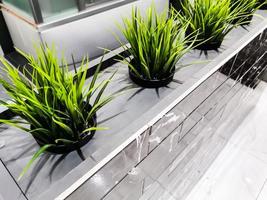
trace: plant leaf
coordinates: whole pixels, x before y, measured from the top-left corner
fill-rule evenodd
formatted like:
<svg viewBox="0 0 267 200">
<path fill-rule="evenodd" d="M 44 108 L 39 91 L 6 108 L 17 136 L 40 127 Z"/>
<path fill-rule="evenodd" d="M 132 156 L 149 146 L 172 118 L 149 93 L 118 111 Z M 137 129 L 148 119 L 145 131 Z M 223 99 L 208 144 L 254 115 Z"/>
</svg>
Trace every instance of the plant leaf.
<svg viewBox="0 0 267 200">
<path fill-rule="evenodd" d="M 44 146 L 39 149 L 33 156 L 26 166 L 25 166 L 18 179 L 18 181 L 22 178 L 29 169 L 35 160 L 50 147 L 54 145 L 48 144 Z"/>
</svg>

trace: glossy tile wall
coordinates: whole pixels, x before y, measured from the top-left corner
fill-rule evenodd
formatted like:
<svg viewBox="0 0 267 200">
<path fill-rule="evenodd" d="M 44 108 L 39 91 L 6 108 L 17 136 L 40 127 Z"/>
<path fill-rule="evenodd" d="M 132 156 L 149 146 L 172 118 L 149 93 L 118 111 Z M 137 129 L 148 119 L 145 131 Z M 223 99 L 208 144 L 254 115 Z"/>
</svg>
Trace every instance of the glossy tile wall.
<svg viewBox="0 0 267 200">
<path fill-rule="evenodd" d="M 252 104 L 253 108 L 245 117 L 241 124 L 233 131 L 233 135 L 229 140 L 227 144 L 220 154 L 212 164 L 201 179 L 190 193 L 186 200 L 240 200 L 262 200 L 267 199 L 266 187 L 267 179 L 267 174 L 266 153 L 267 149 L 266 142 L 267 137 L 266 132 L 267 100 L 266 102 L 267 94 L 267 83 L 262 80 L 252 93 L 258 95 L 260 98 Z"/>
<path fill-rule="evenodd" d="M 257 87 L 260 75 L 266 70 L 267 64 L 266 44 L 267 35 L 265 31 L 242 50 L 219 70 L 209 78 L 159 121 L 145 132 L 137 139 L 69 197 L 70 200 L 77 200 L 89 195 L 91 199 L 128 199 L 184 199 L 211 164 L 221 150 L 226 144 L 232 133 L 253 106 L 253 104 L 248 103 L 253 100 L 255 103 L 255 96 L 252 88 Z M 228 70 L 228 76 L 220 73 Z M 231 70 L 228 69 L 230 63 L 232 66 Z M 247 53 L 249 52 L 258 52 L 255 54 Z"/>
</svg>

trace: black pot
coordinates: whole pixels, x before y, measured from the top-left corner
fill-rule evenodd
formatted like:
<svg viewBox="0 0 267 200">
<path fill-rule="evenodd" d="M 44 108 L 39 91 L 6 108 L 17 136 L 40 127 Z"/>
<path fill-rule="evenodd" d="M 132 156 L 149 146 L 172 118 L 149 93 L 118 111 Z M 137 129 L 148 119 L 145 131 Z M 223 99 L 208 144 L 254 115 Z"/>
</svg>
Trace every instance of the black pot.
<svg viewBox="0 0 267 200">
<path fill-rule="evenodd" d="M 168 76 L 167 77 L 160 80 L 153 80 L 143 79 L 139 77 L 129 68 L 129 75 L 131 80 L 138 85 L 145 88 L 158 88 L 166 86 L 171 82 L 172 82 L 174 76 L 174 72 L 172 73 Z"/>
<path fill-rule="evenodd" d="M 74 151 L 80 150 L 80 148 L 87 144 L 93 137 L 95 134 L 95 130 L 94 130 L 90 132 L 90 134 L 87 133 L 84 139 L 80 141 L 74 142 L 76 143 L 65 145 L 67 144 L 58 144 L 54 146 L 49 147 L 46 151 L 55 154 L 66 154 L 71 152 Z M 97 126 L 97 118 L 96 113 L 92 118 L 90 122 L 88 123 L 89 127 L 87 128 L 94 126 L 94 127 Z M 47 144 L 37 138 L 33 136 L 36 141 L 39 145 L 41 147 Z M 31 130 L 35 129 L 32 126 L 31 125 Z M 91 106 L 90 107 L 91 109 Z"/>
<path fill-rule="evenodd" d="M 208 41 L 204 43 L 195 47 L 195 49 L 206 51 L 211 50 L 216 50 L 220 48 L 222 43 L 222 41 L 209 43 L 209 41 Z"/>
</svg>

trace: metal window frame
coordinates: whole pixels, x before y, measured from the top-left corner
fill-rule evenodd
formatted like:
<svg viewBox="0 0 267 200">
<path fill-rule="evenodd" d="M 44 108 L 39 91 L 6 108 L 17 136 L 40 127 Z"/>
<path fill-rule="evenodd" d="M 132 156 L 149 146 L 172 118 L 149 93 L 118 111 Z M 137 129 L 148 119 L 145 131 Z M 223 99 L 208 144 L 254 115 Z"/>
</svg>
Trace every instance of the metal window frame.
<svg viewBox="0 0 267 200">
<path fill-rule="evenodd" d="M 85 9 L 87 9 L 93 6 L 104 4 L 110 2 L 108 3 L 112 2 L 115 2 L 117 0 L 93 0 L 93 2 L 91 4 L 87 5 L 86 1 L 85 3 L 86 0 L 81 0 L 82 1 L 84 2 Z M 79 0 L 77 0 L 79 1 L 81 1 Z"/>
<path fill-rule="evenodd" d="M 56 21 L 50 22 L 44 22 L 43 24 L 39 24 L 38 26 L 38 30 L 41 31 L 42 31 L 58 26 L 78 20 L 98 14 L 109 10 L 115 8 L 128 4 L 139 1 L 141 0 L 114 0 L 112 1 L 106 1 L 106 3 L 95 4 L 91 6 L 86 8 L 86 6 L 84 3 L 85 8 L 86 9 L 81 11 L 83 12 L 80 12 L 71 16 L 66 17 Z"/>
<path fill-rule="evenodd" d="M 28 0 L 29 4 L 30 5 L 34 20 L 36 24 L 40 24 L 44 22 L 41 9 L 39 3 L 39 1 L 37 0 Z"/>
<path fill-rule="evenodd" d="M 58 26 L 75 21 L 81 19 L 109 10 L 115 8 L 128 4 L 139 1 L 141 0 L 102 0 L 94 2 L 88 6 L 86 2 L 86 0 L 75 0 L 76 5 L 78 9 L 78 13 L 76 13 L 72 15 L 64 17 L 54 21 L 49 22 L 45 22 L 39 2 L 41 0 L 28 0 L 28 1 L 32 14 L 34 25 L 31 23 L 28 24 L 32 25 L 40 31 L 41 31 Z M 1 3 L 3 1 L 1 0 L 0 0 Z"/>
<path fill-rule="evenodd" d="M 85 10 L 86 8 L 85 4 L 86 6 L 85 0 L 76 0 L 76 2 L 79 12 Z"/>
<path fill-rule="evenodd" d="M 28 0 L 29 4 L 30 5 L 34 20 L 36 24 L 40 24 L 44 23 L 44 19 L 42 13 L 41 6 L 40 8 L 39 0 Z M 85 10 L 86 8 L 85 4 L 85 0 L 75 0 L 76 4 L 77 7 L 79 12 Z"/>
<path fill-rule="evenodd" d="M 107 10 L 103 8 L 107 7 L 104 5 L 106 4 L 109 8 L 112 4 L 112 8 L 114 8 L 114 6 L 120 6 L 124 4 L 130 3 L 137 0 L 111 0 L 113 1 L 107 0 L 102 0 L 94 2 L 88 6 L 87 5 L 86 0 L 75 0 L 78 11 L 81 12 L 88 10 L 90 11 L 92 7 L 98 6 L 103 4 L 102 9 L 97 10 L 100 12 Z M 46 23 L 44 20 L 42 13 L 41 6 L 40 8 L 39 0 L 28 0 L 33 16 L 35 23 L 40 25 Z M 79 15 L 79 14 L 80 13 L 76 14 Z"/>
</svg>

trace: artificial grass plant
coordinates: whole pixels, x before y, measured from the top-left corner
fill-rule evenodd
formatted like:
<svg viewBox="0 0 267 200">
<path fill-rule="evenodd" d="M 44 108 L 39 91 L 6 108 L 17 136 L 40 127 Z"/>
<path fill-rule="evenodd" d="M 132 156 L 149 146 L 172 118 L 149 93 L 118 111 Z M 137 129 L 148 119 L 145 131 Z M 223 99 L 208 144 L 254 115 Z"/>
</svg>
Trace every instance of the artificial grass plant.
<svg viewBox="0 0 267 200">
<path fill-rule="evenodd" d="M 185 22 L 189 22 L 189 26 L 187 30 L 187 34 L 191 34 L 194 32 L 198 32 L 197 37 L 195 44 L 196 48 L 203 50 L 207 50 L 218 49 L 227 34 L 236 26 L 231 23 L 240 17 L 240 15 L 245 16 L 246 14 L 246 7 L 239 7 L 239 9 L 235 9 L 231 10 L 231 0 L 184 0 L 182 6 L 182 10 L 178 14 L 179 19 Z"/>
<path fill-rule="evenodd" d="M 27 59 L 29 64 L 32 68 L 32 73 L 24 69 L 22 75 L 1 56 L 0 60 L 3 64 L 8 80 L 1 76 L 0 82 L 10 97 L 11 103 L 2 102 L 0 103 L 20 117 L 8 120 L 0 119 L 0 122 L 16 127 L 31 134 L 36 140 L 41 147 L 35 154 L 21 173 L 20 178 L 24 175 L 32 164 L 43 152 L 52 150 L 58 147 L 71 147 L 78 150 L 80 147 L 79 145 L 93 135 L 95 131 L 105 129 L 97 126 L 96 119 L 96 112 L 112 100 L 118 94 L 116 93 L 104 97 L 103 95 L 114 74 L 109 78 L 97 84 L 97 79 L 99 74 L 101 63 L 98 66 L 89 85 L 86 84 L 86 76 L 88 65 L 88 59 L 84 60 L 79 69 L 74 65 L 75 69 L 75 73 L 70 73 L 68 65 L 64 59 L 58 60 L 56 51 L 54 47 L 50 48 L 46 46 L 36 48 L 37 59 L 20 51 Z M 24 77 L 30 77 L 31 81 L 30 80 Z"/>
<path fill-rule="evenodd" d="M 165 11 L 158 13 L 154 5 L 151 6 L 143 16 L 139 8 L 132 8 L 132 14 L 130 18 L 123 18 L 123 25 L 119 27 L 121 31 L 127 40 L 130 46 L 121 43 L 125 50 L 131 55 L 130 58 L 123 58 L 123 62 L 127 64 L 130 72 L 140 79 L 151 81 L 155 81 L 164 79 L 173 75 L 175 71 L 180 68 L 176 68 L 176 64 L 181 58 L 181 57 L 191 49 L 191 45 L 193 38 L 191 35 L 186 37 L 185 34 L 188 24 L 177 21 L 176 17 L 176 13 L 173 8 L 169 13 Z"/>
<path fill-rule="evenodd" d="M 249 24 L 252 18 L 254 13 L 255 13 L 258 8 L 258 0 L 231 0 L 231 11 L 234 12 L 238 13 L 236 19 L 231 22 L 243 25 L 241 24 L 245 25 Z"/>
</svg>

